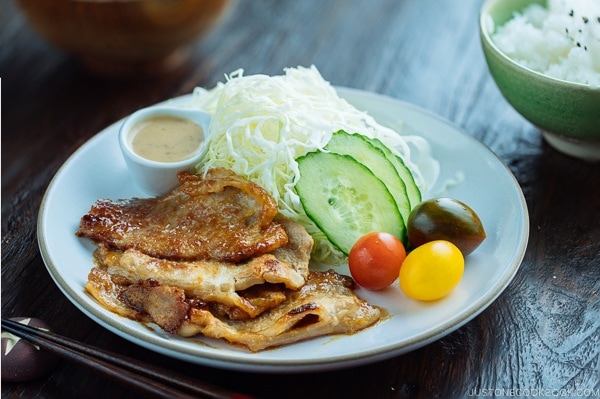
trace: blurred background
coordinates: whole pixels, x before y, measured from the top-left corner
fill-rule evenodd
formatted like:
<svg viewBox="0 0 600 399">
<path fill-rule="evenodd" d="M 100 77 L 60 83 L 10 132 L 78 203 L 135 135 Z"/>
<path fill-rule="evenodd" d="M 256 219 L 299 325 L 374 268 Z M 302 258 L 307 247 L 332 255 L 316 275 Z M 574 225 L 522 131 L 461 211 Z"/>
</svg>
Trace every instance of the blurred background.
<svg viewBox="0 0 600 399">
<path fill-rule="evenodd" d="M 473 388 L 598 387 L 598 209 L 600 168 L 558 153 L 543 141 L 539 130 L 518 114 L 502 97 L 487 68 L 479 38 L 478 21 L 482 0 L 239 0 L 235 1 L 149 0 L 118 1 L 124 14 L 95 12 L 96 23 L 82 22 L 88 6 L 110 6 L 108 1 L 6 0 L 0 1 L 0 55 L 2 154 L 2 312 L 7 315 L 41 317 L 72 338 L 133 356 L 231 388 L 273 398 L 337 398 L 465 397 Z M 36 222 L 42 198 L 53 176 L 74 151 L 103 129 L 140 108 L 191 92 L 197 86 L 209 88 L 224 80 L 224 75 L 243 67 L 245 74 L 281 74 L 284 68 L 314 64 L 332 85 L 351 87 L 387 95 L 416 105 L 452 122 L 490 148 L 510 169 L 524 192 L 531 218 L 530 246 L 517 276 L 503 294 L 483 313 L 453 333 L 414 352 L 388 360 L 339 371 L 290 375 L 251 374 L 191 365 L 137 347 L 100 327 L 74 307 L 49 277 L 37 247 Z M 128 389 L 115 387 L 94 372 L 66 364 L 49 377 L 23 385 L 2 383 L 2 397 L 134 397 Z M 50 9 L 54 21 L 62 21 L 56 29 L 67 29 L 71 44 L 61 44 L 45 32 L 34 12 Z M 202 2 L 213 4 L 214 18 L 205 12 L 206 26 L 182 28 Z M 122 58 L 154 53 L 154 58 L 101 62 L 96 54 L 114 45 Z M 132 44 L 115 36 L 120 29 L 146 33 Z M 156 18 L 128 20 L 141 11 Z M 87 49 L 95 49 L 96 58 L 82 56 Z M 167 33 L 170 27 L 183 29 L 183 33 Z M 77 7 L 67 11 L 65 2 Z M 175 11 L 175 3 L 187 12 Z"/>
<path fill-rule="evenodd" d="M 95 120 L 78 121 L 75 114 L 69 120 L 74 126 L 53 126 L 53 132 L 64 138 L 70 129 L 81 129 L 85 124 L 88 137 L 136 109 L 178 95 L 189 93 L 196 86 L 211 87 L 224 79 L 224 75 L 242 67 L 246 73 L 281 74 L 284 67 L 315 64 L 325 79 L 336 85 L 352 87 L 385 94 L 419 105 L 453 121 L 489 145 L 494 139 L 488 132 L 474 129 L 486 116 L 490 102 L 477 100 L 481 98 L 502 98 L 490 77 L 482 53 L 477 29 L 480 0 L 443 1 L 423 0 L 417 5 L 410 1 L 382 0 L 374 4 L 360 0 L 296 1 L 265 0 L 218 2 L 221 6 L 214 9 L 216 18 L 210 27 L 187 41 L 187 55 L 164 67 L 158 62 L 155 69 L 118 62 L 128 74 L 102 67 L 97 63 L 90 67 L 81 56 L 74 55 L 46 39 L 32 12 L 26 15 L 24 10 L 47 8 L 26 1 L 7 0 L 0 15 L 0 71 L 5 93 L 17 91 L 46 97 L 45 106 L 68 101 L 74 114 L 82 104 L 78 99 L 86 97 L 85 107 L 97 107 L 102 109 Z M 489 122 L 489 130 L 520 129 L 526 146 L 537 152 L 539 134 L 507 105 L 502 103 L 494 109 L 495 120 Z M 28 109 L 29 104 L 18 104 L 8 99 L 3 105 L 6 127 L 39 111 Z M 99 45 L 103 34 L 89 34 L 81 40 Z M 459 35 L 449 40 L 441 40 L 438 32 L 454 32 Z M 80 5 L 89 2 L 59 0 L 43 4 L 76 3 Z M 68 21 L 77 17 L 77 12 L 60 16 Z M 147 3 L 170 4 L 180 2 L 154 0 Z M 143 1 L 117 1 L 122 4 L 147 2 Z M 119 26 L 112 14 L 110 23 Z M 112 2 L 92 2 L 107 5 Z"/>
</svg>

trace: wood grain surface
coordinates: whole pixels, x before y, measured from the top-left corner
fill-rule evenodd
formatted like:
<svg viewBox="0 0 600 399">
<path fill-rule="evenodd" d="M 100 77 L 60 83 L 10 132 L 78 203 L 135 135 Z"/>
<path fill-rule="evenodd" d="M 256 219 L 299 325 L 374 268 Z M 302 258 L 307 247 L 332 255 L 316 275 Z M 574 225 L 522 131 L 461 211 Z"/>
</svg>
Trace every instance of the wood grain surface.
<svg viewBox="0 0 600 399">
<path fill-rule="evenodd" d="M 147 79 L 99 77 L 86 72 L 74 59 L 48 44 L 32 30 L 13 0 L 0 4 L 0 70 L 2 98 L 2 316 L 30 316 L 45 320 L 60 334 L 147 361 L 261 398 L 455 398 L 477 396 L 600 397 L 600 165 L 573 159 L 552 149 L 541 138 L 540 131 L 523 119 L 503 99 L 488 72 L 479 41 L 477 22 L 481 0 L 324 0 L 264 0 L 238 1 L 234 9 L 211 34 L 194 44 L 190 61 L 177 70 Z M 180 362 L 133 345 L 97 325 L 72 305 L 54 284 L 44 266 L 37 245 L 36 224 L 40 202 L 51 179 L 70 154 L 100 130 L 141 107 L 192 91 L 195 86 L 212 87 L 227 73 L 242 67 L 246 73 L 281 74 L 283 67 L 314 64 L 331 84 L 373 91 L 407 101 L 446 118 L 488 146 L 510 168 L 524 192 L 530 215 L 530 239 L 519 273 L 501 296 L 478 317 L 448 336 L 405 355 L 364 366 L 329 372 L 287 375 L 273 375 L 226 371 Z M 63 363 L 51 375 L 26 383 L 2 383 L 2 398 L 137 398 L 138 393 L 70 363 Z"/>
</svg>

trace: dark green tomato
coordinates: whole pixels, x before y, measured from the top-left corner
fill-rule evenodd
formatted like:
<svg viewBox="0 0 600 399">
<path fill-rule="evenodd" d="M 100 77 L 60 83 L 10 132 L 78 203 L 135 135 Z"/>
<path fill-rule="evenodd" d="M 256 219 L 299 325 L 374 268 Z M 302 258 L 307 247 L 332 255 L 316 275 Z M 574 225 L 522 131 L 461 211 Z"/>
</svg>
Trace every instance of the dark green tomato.
<svg viewBox="0 0 600 399">
<path fill-rule="evenodd" d="M 482 243 L 486 236 L 483 226 L 477 214 L 468 206 L 462 202 L 451 198 L 437 198 L 424 201 L 415 207 L 410 214 L 407 223 L 408 240 L 413 248 L 434 240 L 444 240 L 452 242 L 465 256 L 471 253 Z"/>
</svg>

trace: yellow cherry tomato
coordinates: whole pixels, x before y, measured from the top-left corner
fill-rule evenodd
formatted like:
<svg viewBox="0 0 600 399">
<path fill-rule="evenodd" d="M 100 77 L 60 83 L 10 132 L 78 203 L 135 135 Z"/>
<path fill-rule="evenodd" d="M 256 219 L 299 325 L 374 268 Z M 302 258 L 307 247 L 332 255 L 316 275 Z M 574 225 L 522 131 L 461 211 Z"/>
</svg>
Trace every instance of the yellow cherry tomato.
<svg viewBox="0 0 600 399">
<path fill-rule="evenodd" d="M 449 294 L 458 284 L 463 276 L 464 268 L 464 258 L 461 252 L 454 244 L 444 240 L 436 240 L 421 245 L 408 254 L 401 266 L 399 274 L 399 283 L 402 290 L 408 297 L 418 300 L 427 301 L 437 300 Z"/>
</svg>

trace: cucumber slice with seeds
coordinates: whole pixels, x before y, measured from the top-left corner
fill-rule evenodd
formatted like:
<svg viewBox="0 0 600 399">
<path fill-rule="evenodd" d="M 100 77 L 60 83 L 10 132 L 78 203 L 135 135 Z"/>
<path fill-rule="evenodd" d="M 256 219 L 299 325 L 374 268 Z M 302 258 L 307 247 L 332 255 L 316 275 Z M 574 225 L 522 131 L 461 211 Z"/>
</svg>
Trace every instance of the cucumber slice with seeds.
<svg viewBox="0 0 600 399">
<path fill-rule="evenodd" d="M 296 187 L 301 202 L 309 218 L 319 227 L 332 243 L 347 255 L 355 242 L 363 235 L 372 231 L 386 231 L 404 241 L 406 233 L 405 225 L 394 199 L 387 187 L 371 170 L 349 155 L 323 152 L 311 152 L 297 159 L 300 175 Z"/>
<path fill-rule="evenodd" d="M 359 134 L 349 134 L 342 130 L 332 134 L 332 137 L 324 149 L 335 153 L 349 155 L 351 156 L 371 170 L 385 184 L 392 195 L 401 214 L 404 222 L 406 222 L 411 210 L 411 204 L 407 192 L 405 183 L 398 173 L 392 162 L 388 158 L 385 154 L 384 150 L 374 145 L 371 139 Z"/>
</svg>

